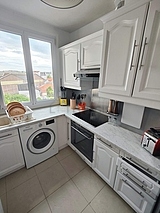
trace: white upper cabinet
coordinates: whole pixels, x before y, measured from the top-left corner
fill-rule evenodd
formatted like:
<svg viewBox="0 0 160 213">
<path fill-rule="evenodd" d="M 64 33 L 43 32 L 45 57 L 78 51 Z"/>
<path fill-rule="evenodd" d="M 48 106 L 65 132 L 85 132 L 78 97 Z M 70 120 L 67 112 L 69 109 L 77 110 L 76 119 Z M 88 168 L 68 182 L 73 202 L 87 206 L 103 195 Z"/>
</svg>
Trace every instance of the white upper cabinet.
<svg viewBox="0 0 160 213">
<path fill-rule="evenodd" d="M 100 68 L 101 61 L 102 49 L 102 35 L 97 37 L 96 37 L 92 39 L 88 40 L 84 42 L 82 42 L 81 47 L 81 69 L 96 68 Z"/>
<path fill-rule="evenodd" d="M 79 89 L 77 90 L 84 89 L 89 89 L 91 85 L 82 85 L 80 79 L 76 78 L 72 75 L 78 71 L 85 69 L 89 69 L 100 68 L 102 51 L 102 36 L 103 32 L 102 30 L 95 33 L 78 40 L 64 46 L 60 48 L 61 52 L 62 65 L 63 73 L 63 84 L 66 88 Z"/>
<path fill-rule="evenodd" d="M 130 103 L 160 109 L 160 85 L 159 81 L 160 77 L 160 62 L 159 58 L 160 52 L 160 0 L 154 0 L 148 3 L 148 0 L 142 0 L 132 5 L 123 7 L 116 11 L 114 11 L 108 16 L 106 15 L 102 20 L 104 23 L 104 35 L 102 57 L 102 62 L 100 74 L 99 96 Z"/>
<path fill-rule="evenodd" d="M 141 39 L 143 31 L 143 27 L 146 14 L 147 7 L 148 6 L 144 5 L 119 17 L 108 22 L 104 26 L 104 43 L 101 73 L 100 80 L 100 86 L 99 91 L 105 93 L 118 94 L 127 96 L 131 96 L 133 84 L 134 84 L 134 79 L 136 71 L 136 64 L 138 59 L 138 55 L 141 43 Z"/>
<path fill-rule="evenodd" d="M 80 83 L 78 79 L 76 79 L 73 75 L 74 73 L 80 70 L 80 44 L 69 47 L 69 48 L 62 50 L 62 54 L 63 72 L 63 80 L 64 86 L 68 88 L 73 87 L 71 88 L 78 89 L 80 87 Z"/>
<path fill-rule="evenodd" d="M 133 92 L 133 97 L 143 98 L 152 100 L 156 100 L 160 101 L 160 2 L 159 0 L 155 0 L 151 2 L 151 7 L 150 5 L 149 14 L 147 20 L 146 27 L 144 35 L 142 49 L 136 78 L 135 85 Z"/>
</svg>

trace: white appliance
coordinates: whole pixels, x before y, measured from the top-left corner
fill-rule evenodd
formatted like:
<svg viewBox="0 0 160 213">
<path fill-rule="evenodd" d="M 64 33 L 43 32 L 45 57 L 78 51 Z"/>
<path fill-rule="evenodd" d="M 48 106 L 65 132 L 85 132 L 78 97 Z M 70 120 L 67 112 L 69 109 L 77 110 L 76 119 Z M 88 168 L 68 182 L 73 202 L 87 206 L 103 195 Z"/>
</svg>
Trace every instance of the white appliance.
<svg viewBox="0 0 160 213">
<path fill-rule="evenodd" d="M 20 136 L 26 164 L 26 167 L 29 168 L 49 158 L 58 153 L 57 129 L 56 119 L 51 118 L 46 120 L 36 122 L 32 124 L 24 126 L 20 128 L 19 129 Z"/>
</svg>

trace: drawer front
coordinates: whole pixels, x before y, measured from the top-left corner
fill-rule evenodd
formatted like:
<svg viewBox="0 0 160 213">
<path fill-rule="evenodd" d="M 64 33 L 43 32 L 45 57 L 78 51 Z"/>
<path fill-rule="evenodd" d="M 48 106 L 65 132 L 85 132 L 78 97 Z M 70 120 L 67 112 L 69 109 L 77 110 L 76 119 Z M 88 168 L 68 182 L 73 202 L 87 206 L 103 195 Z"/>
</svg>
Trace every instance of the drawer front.
<svg viewBox="0 0 160 213">
<path fill-rule="evenodd" d="M 117 173 L 114 189 L 134 210 L 138 213 L 150 213 L 153 208 L 155 204 L 155 200 L 153 199 L 142 190 L 141 189 L 141 188 L 136 185 L 127 178 L 118 172 Z"/>
<path fill-rule="evenodd" d="M 160 189 L 160 185 L 146 175 L 141 172 L 137 169 L 132 166 L 120 158 L 119 157 L 117 162 L 118 166 L 118 171 L 126 176 L 131 180 L 141 187 L 151 196 L 155 199 L 159 195 Z"/>
</svg>

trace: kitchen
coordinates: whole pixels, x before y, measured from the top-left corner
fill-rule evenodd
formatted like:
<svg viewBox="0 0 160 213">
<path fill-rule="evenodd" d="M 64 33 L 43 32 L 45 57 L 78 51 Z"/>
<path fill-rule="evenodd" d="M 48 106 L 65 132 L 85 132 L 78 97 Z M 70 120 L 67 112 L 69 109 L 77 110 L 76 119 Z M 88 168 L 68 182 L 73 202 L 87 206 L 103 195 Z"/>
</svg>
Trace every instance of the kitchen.
<svg viewBox="0 0 160 213">
<path fill-rule="evenodd" d="M 137 132 L 141 134 L 141 136 L 144 130 L 151 128 L 149 127 L 154 127 L 159 125 L 159 114 L 160 116 L 158 105 L 158 100 L 154 105 L 154 101 L 150 101 L 149 105 L 148 104 L 145 100 L 141 101 L 141 99 L 137 99 L 139 100 L 138 104 L 141 106 L 148 106 L 144 109 L 143 113 L 143 118 L 141 128 L 137 129 L 138 128 L 133 128 L 127 125 L 123 125 L 132 131 L 137 133 Z M 108 103 L 109 99 L 103 98 L 104 94 L 103 86 L 103 82 L 101 82 L 102 87 L 101 92 L 101 97 L 98 97 L 96 89 L 90 90 L 85 91 L 87 95 L 87 98 L 90 98 L 91 103 L 94 108 L 99 108 L 102 113 L 106 113 L 107 111 Z M 61 115 L 63 113 L 70 118 L 71 118 L 80 124 L 84 124 L 82 125 L 88 128 L 87 129 L 91 130 L 96 134 L 94 127 L 93 129 L 85 123 L 81 122 L 70 115 L 70 112 L 66 114 L 66 108 L 65 106 L 61 106 L 61 108 L 58 108 L 58 114 Z M 37 23 L 33 22 L 31 28 L 33 29 L 37 29 L 36 24 L 39 24 L 39 30 L 46 31 L 51 34 L 54 33 L 55 35 L 55 29 L 51 29 L 50 27 L 38 22 Z M 66 43 L 69 43 L 69 34 L 68 36 L 65 32 L 61 34 L 59 29 L 59 39 L 60 45 L 58 46 L 62 46 Z M 9 23 L 14 22 L 13 18 L 12 13 L 7 13 L 7 16 L 5 10 L 2 10 L 2 15 L 3 13 L 2 20 L 3 24 L 8 20 Z M 36 109 L 33 113 L 33 115 L 35 114 L 36 119 L 40 118 L 40 115 L 44 113 L 47 117 L 47 112 L 37 110 L 38 115 L 36 118 Z M 124 100 L 123 101 L 122 96 L 119 100 L 119 101 L 133 104 L 133 102 L 134 98 L 128 100 L 123 96 Z M 80 32 L 82 32 L 83 36 L 81 37 L 86 36 L 83 34 L 87 33 L 88 26 L 82 28 Z M 25 28 L 27 28 L 27 23 L 31 24 L 29 19 L 25 19 L 23 25 L 24 23 Z M 115 97 L 115 101 L 118 98 L 113 94 L 107 97 L 111 99 Z M 55 114 L 57 110 L 53 110 L 53 108 L 51 108 L 51 113 Z M 128 151 L 125 147 L 125 144 L 121 151 L 125 151 L 123 149 L 125 149 Z M 17 25 L 18 25 L 22 24 L 18 22 L 18 17 L 17 17 Z M 98 25 L 98 29 L 95 31 L 101 30 Z M 72 34 L 73 38 L 70 41 L 73 39 L 74 41 L 74 33 Z M 112 146 L 116 145 L 112 141 Z M 97 132 L 98 136 L 101 132 Z M 66 38 L 68 38 L 68 41 L 66 41 Z M 129 105 L 131 109 L 131 107 L 133 105 Z M 107 139 L 110 141 L 111 139 L 112 138 Z M 147 159 L 149 156 L 151 155 L 147 155 Z M 104 134 L 102 137 L 105 138 Z M 75 40 L 77 40 L 78 36 L 77 37 Z M 68 90 L 70 91 L 68 93 L 73 91 Z M 151 108 L 155 108 L 156 109 L 151 109 Z M 139 142 L 140 144 L 140 140 L 139 138 Z M 118 147 L 114 147 L 115 149 Z M 63 124 L 63 120 L 62 123 L 60 124 Z M 63 143 L 62 146 L 60 147 L 63 147 Z M 155 158 L 154 156 L 152 159 Z M 138 51 L 137 48 L 136 51 Z M 79 32 L 74 32 L 77 33 Z M 89 33 L 90 34 L 93 32 Z M 62 111 L 59 110 L 61 109 Z M 133 109 L 132 110 L 135 112 Z"/>
</svg>

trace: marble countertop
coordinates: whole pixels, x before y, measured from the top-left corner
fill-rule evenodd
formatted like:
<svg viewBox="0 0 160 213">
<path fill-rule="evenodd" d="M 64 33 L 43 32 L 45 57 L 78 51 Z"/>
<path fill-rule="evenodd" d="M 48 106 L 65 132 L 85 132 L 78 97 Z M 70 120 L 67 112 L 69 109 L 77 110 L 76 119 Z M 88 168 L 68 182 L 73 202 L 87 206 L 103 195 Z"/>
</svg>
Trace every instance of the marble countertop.
<svg viewBox="0 0 160 213">
<path fill-rule="evenodd" d="M 24 125 L 30 124 L 41 120 L 53 117 L 64 115 L 70 119 L 76 122 L 95 134 L 99 136 L 103 139 L 108 141 L 115 146 L 120 150 L 134 158 L 140 162 L 153 169 L 160 174 L 160 158 L 155 157 L 151 155 L 151 154 L 141 147 L 141 141 L 142 135 L 140 135 L 125 129 L 119 126 L 114 126 L 113 124 L 107 123 L 103 124 L 98 127 L 94 127 L 91 125 L 73 115 L 75 113 L 80 111 L 77 109 L 72 109 L 71 110 L 69 106 L 58 106 L 60 105 L 56 106 L 44 108 L 33 110 L 33 120 L 28 122 L 18 124 L 9 126 L 6 126 L 2 128 L 0 128 L 0 132 L 8 130 L 14 128 L 20 127 Z"/>
</svg>

